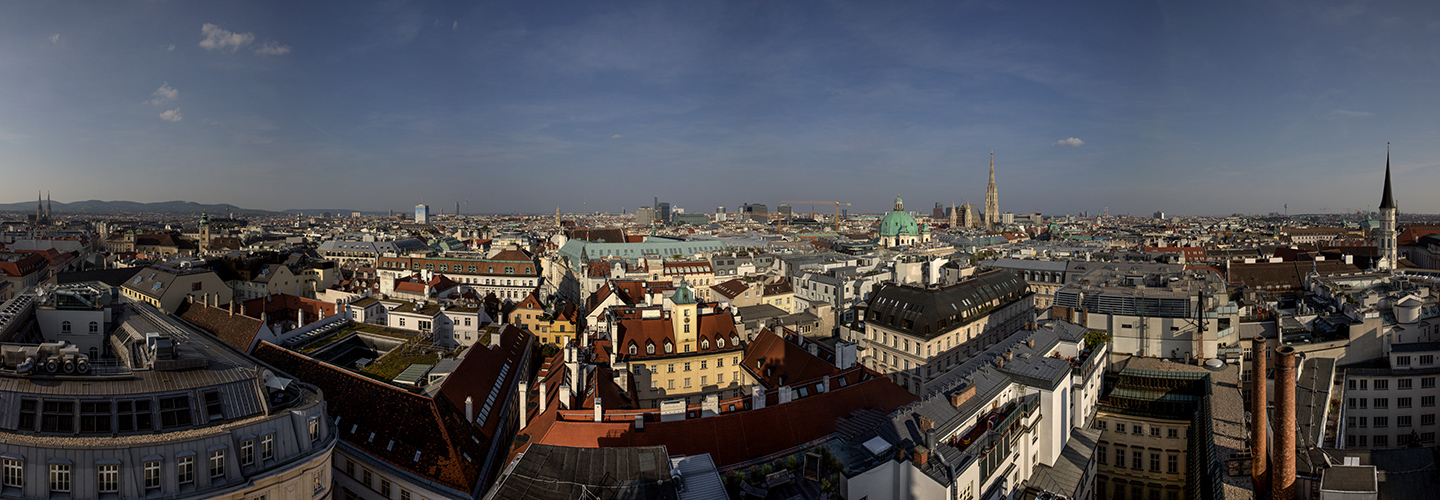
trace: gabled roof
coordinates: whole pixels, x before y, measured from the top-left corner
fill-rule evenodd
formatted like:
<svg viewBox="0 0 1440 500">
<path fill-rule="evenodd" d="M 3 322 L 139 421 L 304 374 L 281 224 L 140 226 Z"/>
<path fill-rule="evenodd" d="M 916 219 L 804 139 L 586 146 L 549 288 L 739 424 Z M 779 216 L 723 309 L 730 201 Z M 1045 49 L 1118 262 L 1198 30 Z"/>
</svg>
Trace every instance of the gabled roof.
<svg viewBox="0 0 1440 500">
<path fill-rule="evenodd" d="M 617 321 L 617 351 L 623 359 L 642 359 L 652 357 L 672 357 L 678 355 L 692 355 L 715 352 L 725 352 L 742 349 L 735 341 L 738 336 L 732 315 L 727 309 L 716 313 L 696 316 L 694 326 L 697 344 L 694 351 L 689 353 L 680 352 L 679 342 L 675 337 L 672 319 L 668 317 L 643 319 L 636 317 L 627 318 Z M 667 342 L 674 344 L 676 352 L 665 353 L 662 346 Z M 647 354 L 645 348 L 648 342 L 656 346 L 655 355 Z M 628 349 L 632 344 L 637 347 L 637 355 L 628 355 Z M 710 349 L 705 349 L 698 345 L 702 340 L 709 340 Z M 721 348 L 717 338 L 724 338 L 726 347 Z"/>
<path fill-rule="evenodd" d="M 807 350 L 766 328 L 761 330 L 749 344 L 743 361 L 744 369 L 769 390 L 793 383 L 816 380 L 838 372 L 833 363 L 811 354 Z"/>
<path fill-rule="evenodd" d="M 257 335 L 265 325 L 260 319 L 238 314 L 233 314 L 227 309 L 216 308 L 185 300 L 178 309 L 177 314 L 186 321 L 206 331 L 241 352 L 249 353 Z"/>
<path fill-rule="evenodd" d="M 738 279 L 731 279 L 731 280 L 711 286 L 712 290 L 726 298 L 733 299 L 749 289 L 749 285 L 743 281 Z"/>
</svg>

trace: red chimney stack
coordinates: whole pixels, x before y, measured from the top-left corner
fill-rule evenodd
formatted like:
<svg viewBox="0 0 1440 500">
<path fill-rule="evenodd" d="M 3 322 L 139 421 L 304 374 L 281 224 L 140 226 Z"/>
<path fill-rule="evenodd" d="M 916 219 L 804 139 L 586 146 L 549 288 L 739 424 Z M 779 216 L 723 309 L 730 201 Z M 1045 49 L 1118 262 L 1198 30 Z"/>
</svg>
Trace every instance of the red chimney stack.
<svg viewBox="0 0 1440 500">
<path fill-rule="evenodd" d="M 1272 474 L 1272 500 L 1293 500 L 1295 496 L 1294 483 L 1296 479 L 1296 433 L 1297 429 L 1295 411 L 1296 371 L 1295 349 L 1290 346 L 1283 346 L 1276 349 L 1277 358 L 1275 376 L 1276 398 L 1275 454 L 1276 458 Z"/>
<path fill-rule="evenodd" d="M 1255 492 L 1262 495 L 1270 489 L 1268 463 L 1269 459 L 1268 448 L 1268 403 L 1267 390 L 1268 348 L 1264 338 L 1258 337 L 1253 339 L 1252 356 L 1252 398 L 1251 403 L 1252 419 L 1251 423 L 1252 477 Z"/>
</svg>

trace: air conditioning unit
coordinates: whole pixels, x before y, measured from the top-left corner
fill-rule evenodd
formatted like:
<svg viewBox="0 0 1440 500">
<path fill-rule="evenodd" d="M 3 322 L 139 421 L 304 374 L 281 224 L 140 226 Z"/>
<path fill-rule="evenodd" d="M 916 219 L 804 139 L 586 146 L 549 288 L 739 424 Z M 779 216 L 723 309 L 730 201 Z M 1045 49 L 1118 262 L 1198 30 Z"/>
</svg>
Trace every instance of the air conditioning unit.
<svg viewBox="0 0 1440 500">
<path fill-rule="evenodd" d="M 61 369 L 62 358 L 59 356 L 51 356 L 47 358 L 44 366 L 47 373 L 56 373 Z"/>
<path fill-rule="evenodd" d="M 75 363 L 76 364 L 75 368 L 78 373 L 85 374 L 89 373 L 91 368 L 88 355 L 82 355 L 77 356 Z"/>
</svg>

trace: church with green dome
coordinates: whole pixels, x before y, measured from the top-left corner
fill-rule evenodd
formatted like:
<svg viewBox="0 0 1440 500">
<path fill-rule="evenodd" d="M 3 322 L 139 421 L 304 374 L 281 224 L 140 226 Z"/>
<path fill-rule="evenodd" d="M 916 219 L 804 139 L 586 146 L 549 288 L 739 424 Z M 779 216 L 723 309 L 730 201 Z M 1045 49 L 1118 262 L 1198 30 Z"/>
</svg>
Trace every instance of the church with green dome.
<svg viewBox="0 0 1440 500">
<path fill-rule="evenodd" d="M 918 224 L 913 216 L 903 210 L 903 201 L 898 195 L 895 201 L 894 210 L 883 217 L 880 223 L 878 246 L 886 248 L 905 246 L 911 246 L 930 241 L 931 235 L 928 225 Z"/>
</svg>

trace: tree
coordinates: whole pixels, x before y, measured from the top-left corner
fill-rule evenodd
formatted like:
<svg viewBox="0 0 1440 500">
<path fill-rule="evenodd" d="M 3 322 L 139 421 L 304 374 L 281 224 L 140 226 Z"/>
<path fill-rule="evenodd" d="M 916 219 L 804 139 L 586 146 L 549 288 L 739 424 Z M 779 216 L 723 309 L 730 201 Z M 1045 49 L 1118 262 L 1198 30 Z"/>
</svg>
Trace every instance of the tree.
<svg viewBox="0 0 1440 500">
<path fill-rule="evenodd" d="M 1097 330 L 1091 330 L 1086 332 L 1084 338 L 1084 342 L 1087 349 L 1095 349 L 1100 344 L 1110 342 L 1112 338 L 1111 335 L 1105 332 Z"/>
</svg>

